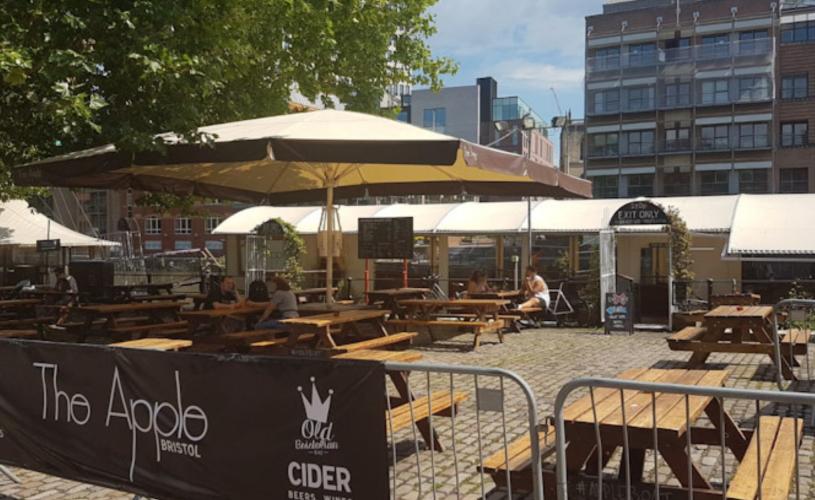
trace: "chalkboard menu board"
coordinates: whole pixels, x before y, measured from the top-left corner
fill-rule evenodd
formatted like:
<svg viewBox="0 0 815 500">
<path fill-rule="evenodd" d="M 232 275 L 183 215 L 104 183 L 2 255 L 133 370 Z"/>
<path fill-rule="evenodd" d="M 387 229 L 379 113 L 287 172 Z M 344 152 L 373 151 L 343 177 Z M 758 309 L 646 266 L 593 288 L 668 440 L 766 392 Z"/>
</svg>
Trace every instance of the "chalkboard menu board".
<svg viewBox="0 0 815 500">
<path fill-rule="evenodd" d="M 633 299 L 629 292 L 623 292 L 607 293 L 605 304 L 605 332 L 610 333 L 616 331 L 621 331 L 633 333 Z"/>
<path fill-rule="evenodd" d="M 48 239 L 46 240 L 36 240 L 36 244 L 37 252 L 52 252 L 59 251 L 61 247 L 61 239 Z"/>
<path fill-rule="evenodd" d="M 610 226 L 625 226 L 648 225 L 668 225 L 669 221 L 667 215 L 662 207 L 652 202 L 645 200 L 639 201 L 632 201 L 620 207 L 612 216 L 609 223 Z"/>
<path fill-rule="evenodd" d="M 365 259 L 411 259 L 413 255 L 414 236 L 413 231 L 413 217 L 401 217 L 399 218 L 359 218 L 358 223 L 358 257 Z"/>
</svg>

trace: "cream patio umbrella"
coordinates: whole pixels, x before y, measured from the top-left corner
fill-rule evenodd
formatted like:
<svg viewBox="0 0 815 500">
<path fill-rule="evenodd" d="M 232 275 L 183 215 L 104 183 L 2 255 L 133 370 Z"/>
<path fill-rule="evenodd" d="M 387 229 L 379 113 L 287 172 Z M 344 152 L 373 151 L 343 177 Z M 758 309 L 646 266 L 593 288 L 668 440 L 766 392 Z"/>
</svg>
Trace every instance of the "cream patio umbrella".
<svg viewBox="0 0 815 500">
<path fill-rule="evenodd" d="M 326 248 L 333 249 L 334 200 L 371 196 L 391 196 L 421 194 L 463 194 L 507 196 L 591 197 L 591 183 L 519 156 L 382 117 L 348 111 L 322 110 L 227 123 L 199 128 L 198 132 L 209 139 L 202 144 L 187 143 L 177 134 L 161 134 L 166 151 L 127 153 L 108 145 L 51 158 L 15 167 L 12 175 L 18 185 L 100 188 L 105 189 L 131 189 L 227 199 L 252 203 L 280 204 L 325 201 L 327 219 Z M 327 258 L 327 285 L 333 280 L 333 261 Z"/>
</svg>

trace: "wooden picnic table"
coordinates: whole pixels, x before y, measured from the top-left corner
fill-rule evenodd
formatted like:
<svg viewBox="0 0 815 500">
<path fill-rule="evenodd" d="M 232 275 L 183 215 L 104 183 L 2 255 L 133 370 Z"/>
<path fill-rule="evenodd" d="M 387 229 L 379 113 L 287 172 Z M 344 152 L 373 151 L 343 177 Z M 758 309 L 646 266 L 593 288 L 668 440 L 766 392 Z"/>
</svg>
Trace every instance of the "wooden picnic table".
<svg viewBox="0 0 815 500">
<path fill-rule="evenodd" d="M 189 326 L 189 332 L 192 336 L 202 325 L 209 325 L 215 335 L 221 335 L 227 333 L 226 328 L 227 318 L 237 318 L 242 319 L 245 324 L 251 316 L 256 316 L 262 314 L 268 305 L 264 304 L 247 303 L 238 307 L 210 309 L 193 311 L 185 311 L 180 313 L 180 317 L 188 322 Z"/>
<path fill-rule="evenodd" d="M 497 299 L 516 300 L 522 297 L 524 293 L 522 290 L 497 290 L 495 291 L 491 291 L 471 293 L 467 293 L 468 298 L 475 299 Z"/>
<path fill-rule="evenodd" d="M 145 302 L 143 303 L 100 304 L 83 305 L 72 308 L 72 312 L 84 317 L 84 323 L 81 328 L 79 341 L 84 342 L 97 320 L 104 320 L 103 330 L 108 334 L 118 333 L 145 336 L 153 331 L 169 329 L 173 331 L 185 327 L 186 323 L 180 321 L 178 315 L 182 302 Z M 147 315 L 146 324 L 124 325 L 128 317 L 136 314 Z"/>
<path fill-rule="evenodd" d="M 398 302 L 402 300 L 411 299 L 423 299 L 430 293 L 430 289 L 426 288 L 416 288 L 407 287 L 403 288 L 394 288 L 369 291 L 367 295 L 367 300 L 369 304 L 373 304 L 377 302 L 382 302 L 383 309 L 388 309 L 395 315 L 399 315 L 401 311 Z"/>
<path fill-rule="evenodd" d="M 364 323 L 372 326 L 376 336 L 387 337 L 389 333 L 384 324 L 384 318 L 388 315 L 388 311 L 378 310 L 348 310 L 328 313 L 305 317 L 286 319 L 281 321 L 289 332 L 288 347 L 296 347 L 299 335 L 310 334 L 315 335 L 317 339 L 316 347 L 323 347 L 335 350 L 338 346 L 334 336 L 338 334 L 354 333 L 360 336 L 359 323 Z"/>
<path fill-rule="evenodd" d="M 299 302 L 303 303 L 316 302 L 325 297 L 327 291 L 326 287 L 318 288 L 313 288 L 297 290 L 293 291 Z M 333 295 L 338 291 L 338 287 L 332 287 Z"/>
<path fill-rule="evenodd" d="M 406 320 L 390 320 L 389 324 L 397 326 L 425 326 L 434 340 L 433 327 L 447 327 L 470 328 L 474 333 L 473 349 L 477 349 L 480 344 L 480 336 L 482 332 L 493 331 L 498 333 L 499 341 L 503 343 L 503 336 L 504 320 L 498 317 L 509 301 L 501 299 L 410 299 L 399 301 L 399 305 L 405 308 Z M 440 319 L 440 317 L 446 317 L 452 319 Z"/>
<path fill-rule="evenodd" d="M 734 293 L 732 294 L 726 294 L 712 295 L 710 298 L 710 306 L 713 308 L 724 305 L 740 305 L 744 306 L 749 305 L 759 305 L 761 300 L 761 295 L 750 293 Z"/>
<path fill-rule="evenodd" d="M 702 366 L 713 352 L 730 353 L 767 354 L 775 364 L 772 319 L 774 311 L 772 306 L 749 306 L 729 305 L 720 306 L 705 314 L 702 327 L 687 327 L 668 338 L 669 347 L 673 350 L 694 352 L 688 362 L 688 368 L 697 368 Z M 794 331 L 782 336 L 780 340 L 782 352 L 789 348 L 790 357 L 781 356 L 781 370 L 784 377 L 791 380 L 797 380 L 792 368 L 798 365 L 794 355 L 807 355 L 810 332 Z"/>
<path fill-rule="evenodd" d="M 667 494 L 686 495 L 692 487 L 695 496 L 722 495 L 694 464 L 688 450 L 687 435 L 690 429 L 692 444 L 720 445 L 722 432 L 725 437 L 725 444 L 740 462 L 747 453 L 751 433 L 740 430 L 726 410 L 721 407 L 718 398 L 647 392 L 613 389 L 599 388 L 579 399 L 563 410 L 567 446 L 566 467 L 570 474 L 577 474 L 582 471 L 591 476 L 598 475 L 598 452 L 595 422 L 599 424 L 602 448 L 602 467 L 606 466 L 616 449 L 624 446 L 624 427 L 628 437 L 630 456 L 622 458 L 618 481 L 624 481 L 626 474 L 626 462 L 630 463 L 630 476 L 632 484 L 642 484 L 646 450 L 654 450 L 654 411 L 656 415 L 657 450 L 680 484 L 679 487 L 660 487 Z M 624 379 L 695 386 L 723 386 L 729 374 L 724 370 L 642 369 L 627 370 L 616 377 Z M 714 428 L 694 426 L 703 413 L 707 416 Z"/>
<path fill-rule="evenodd" d="M 177 351 L 186 349 L 192 346 L 192 341 L 181 339 L 155 338 L 143 338 L 134 340 L 127 341 L 109 344 L 111 346 L 116 347 L 153 350 L 168 351 Z"/>
<path fill-rule="evenodd" d="M 187 294 L 179 294 L 171 293 L 169 294 L 156 294 L 140 295 L 136 294 L 129 297 L 129 301 L 132 303 L 143 302 L 166 301 L 182 301 L 187 299 Z"/>
<path fill-rule="evenodd" d="M 37 299 L 8 299 L 6 300 L 0 300 L 0 310 L 10 310 L 30 308 L 37 305 L 41 303 L 41 301 Z"/>
<path fill-rule="evenodd" d="M 312 316 L 322 314 L 358 310 L 375 310 L 375 307 L 363 304 L 355 304 L 333 303 L 329 304 L 321 303 L 308 303 L 306 304 L 299 304 L 297 310 L 299 315 L 303 317 Z"/>
</svg>

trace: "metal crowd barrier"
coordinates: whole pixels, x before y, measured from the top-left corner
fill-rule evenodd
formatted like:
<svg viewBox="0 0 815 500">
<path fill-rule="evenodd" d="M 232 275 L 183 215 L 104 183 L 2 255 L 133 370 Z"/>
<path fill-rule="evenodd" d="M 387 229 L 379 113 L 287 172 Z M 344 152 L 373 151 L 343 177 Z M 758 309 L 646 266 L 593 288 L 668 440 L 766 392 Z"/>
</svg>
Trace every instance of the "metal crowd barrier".
<svg viewBox="0 0 815 500">
<path fill-rule="evenodd" d="M 755 404 L 755 427 L 751 434 L 750 443 L 755 436 L 757 463 L 756 471 L 757 499 L 762 499 L 762 487 L 767 479 L 766 470 L 762 465 L 762 455 L 759 419 L 762 414 L 761 402 L 788 405 L 786 409 L 776 408 L 781 415 L 803 418 L 806 405 L 815 409 L 815 394 L 808 393 L 737 389 L 708 386 L 690 386 L 620 379 L 592 378 L 580 378 L 565 384 L 558 393 L 555 400 L 556 480 L 558 500 L 568 500 L 570 480 L 567 470 L 567 442 L 565 431 L 564 407 L 570 394 L 577 389 L 588 389 L 590 397 L 594 404 L 595 390 L 601 388 L 618 390 L 621 403 L 623 453 L 620 462 L 620 475 L 625 477 L 624 498 L 646 498 L 659 499 L 665 497 L 665 490 L 671 489 L 660 479 L 667 481 L 668 477 L 660 478 L 659 453 L 653 452 L 654 476 L 653 493 L 641 490 L 642 483 L 638 482 L 639 490 L 632 490 L 631 461 L 628 420 L 625 413 L 626 408 L 624 391 L 637 391 L 651 394 L 653 442 L 648 446 L 652 450 L 659 450 L 659 433 L 657 429 L 655 411 L 656 393 L 682 394 L 685 408 L 685 451 L 689 457 L 687 474 L 691 482 L 687 492 L 688 499 L 693 500 L 694 496 L 692 468 L 694 464 L 692 452 L 694 447 L 691 418 L 689 410 L 689 397 L 698 396 L 718 399 L 720 429 L 719 444 L 721 451 L 721 478 L 722 498 L 726 500 L 728 485 L 728 468 L 725 458 L 727 434 L 725 430 L 724 403 L 725 399 L 752 400 Z M 603 489 L 604 475 L 603 446 L 596 408 L 593 403 L 593 412 L 597 463 L 597 471 L 596 484 L 597 498 L 623 498 L 621 490 Z M 801 468 L 810 466 L 800 464 L 802 454 L 798 445 L 805 429 L 794 420 L 794 435 L 796 449 L 794 468 L 794 495 L 796 499 L 801 497 Z M 578 496 L 589 498 L 584 492 Z"/>
<path fill-rule="evenodd" d="M 499 482 L 506 482 L 498 491 L 484 470 L 485 457 L 503 452 L 502 460 L 506 466 L 512 456 L 511 443 L 520 437 L 528 437 L 531 459 L 532 499 L 543 500 L 540 444 L 538 437 L 538 409 L 532 389 L 521 377 L 511 371 L 495 368 L 413 363 L 385 362 L 387 372 L 411 374 L 406 378 L 409 390 L 418 398 L 442 390 L 452 400 L 457 392 L 468 393 L 468 399 L 450 412 L 449 416 L 434 416 L 430 410 L 430 401 L 422 401 L 431 415 L 427 420 L 430 433 L 437 432 L 444 451 L 434 450 L 434 446 L 423 445 L 416 424 L 394 433 L 393 418 L 395 410 L 388 401 L 387 432 L 391 458 L 391 497 L 395 499 L 412 498 L 457 498 L 477 496 L 484 499 L 495 490 L 501 498 L 515 498 L 509 466 Z M 411 419 L 423 409 L 410 400 L 406 403 Z M 524 494 L 529 494 L 528 488 L 524 488 Z"/>
<path fill-rule="evenodd" d="M 783 389 L 783 382 L 781 368 L 781 362 L 782 350 L 780 344 L 778 321 L 779 312 L 788 312 L 793 316 L 797 310 L 806 314 L 815 314 L 815 300 L 801 299 L 786 299 L 779 302 L 774 305 L 773 323 L 773 332 L 774 354 L 777 382 L 779 389 Z M 806 373 L 808 382 L 812 381 L 809 357 L 809 352 L 805 358 Z M 789 346 L 790 365 L 794 366 L 795 362 L 794 353 L 794 343 L 790 341 Z M 813 418 L 815 421 L 815 414 Z"/>
</svg>

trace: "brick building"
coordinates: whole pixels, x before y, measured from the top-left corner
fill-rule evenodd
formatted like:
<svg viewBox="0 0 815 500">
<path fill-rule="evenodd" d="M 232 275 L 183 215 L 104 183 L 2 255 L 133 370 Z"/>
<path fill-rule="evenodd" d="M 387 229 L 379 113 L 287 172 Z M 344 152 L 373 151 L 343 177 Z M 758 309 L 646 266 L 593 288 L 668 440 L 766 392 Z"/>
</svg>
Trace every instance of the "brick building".
<svg viewBox="0 0 815 500">
<path fill-rule="evenodd" d="M 607 2 L 602 14 L 586 17 L 586 146 L 586 176 L 593 181 L 596 197 L 706 195 L 743 193 L 808 192 L 815 190 L 815 158 L 810 121 L 815 115 L 815 1 L 727 0 L 630 0 Z"/>
</svg>

